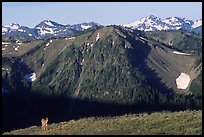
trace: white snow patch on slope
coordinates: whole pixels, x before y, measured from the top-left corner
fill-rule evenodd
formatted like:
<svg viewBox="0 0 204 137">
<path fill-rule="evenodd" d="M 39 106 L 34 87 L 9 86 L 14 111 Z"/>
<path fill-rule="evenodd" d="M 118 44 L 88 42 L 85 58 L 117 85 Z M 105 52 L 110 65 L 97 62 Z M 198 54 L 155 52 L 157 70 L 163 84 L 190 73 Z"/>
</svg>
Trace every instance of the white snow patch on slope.
<svg viewBox="0 0 204 137">
<path fill-rule="evenodd" d="M 39 30 L 39 34 L 41 35 L 50 34 L 54 34 L 54 32 L 52 28 L 38 28 L 40 27 L 36 28 Z"/>
<path fill-rule="evenodd" d="M 49 21 L 43 23 L 47 24 L 49 26 L 55 26 Z"/>
<path fill-rule="evenodd" d="M 71 37 L 67 39 L 70 39 L 68 40 L 75 39 L 75 37 Z"/>
<path fill-rule="evenodd" d="M 192 28 L 196 28 L 202 25 L 202 20 L 198 20 L 194 22 L 192 26 Z"/>
<path fill-rule="evenodd" d="M 18 24 L 14 24 L 12 23 L 8 25 L 4 25 L 4 27 L 12 29 L 14 29 L 14 30 L 19 28 L 20 26 Z"/>
<path fill-rule="evenodd" d="M 8 30 L 7 28 L 2 28 L 2 33 L 5 32 L 9 31 Z"/>
<path fill-rule="evenodd" d="M 48 42 L 46 45 L 46 47 L 49 46 L 50 43 Z"/>
<path fill-rule="evenodd" d="M 14 50 L 18 51 L 19 46 L 18 46 L 14 48 L 16 49 Z"/>
<path fill-rule="evenodd" d="M 34 73 L 30 73 L 32 74 L 28 74 L 24 76 L 25 79 L 31 82 L 35 81 L 36 79 L 36 74 Z"/>
<path fill-rule="evenodd" d="M 175 51 L 173 51 L 174 54 L 183 55 L 192 55 L 190 54 L 181 52 Z"/>
<path fill-rule="evenodd" d="M 18 30 L 18 31 L 23 32 L 25 32 L 25 30 L 19 29 Z"/>
<path fill-rule="evenodd" d="M 2 40 L 2 44 L 10 44 L 12 43 L 3 42 Z"/>
<path fill-rule="evenodd" d="M 85 25 L 81 25 L 81 26 L 83 29 L 87 29 L 91 27 L 92 26 L 87 25 L 89 26 Z"/>
<path fill-rule="evenodd" d="M 182 73 L 180 75 L 176 80 L 177 88 L 180 89 L 186 89 L 187 88 L 190 81 L 190 76 L 188 74 Z"/>
<path fill-rule="evenodd" d="M 98 32 L 97 34 L 96 39 L 96 41 L 98 41 L 100 37 Z"/>
</svg>

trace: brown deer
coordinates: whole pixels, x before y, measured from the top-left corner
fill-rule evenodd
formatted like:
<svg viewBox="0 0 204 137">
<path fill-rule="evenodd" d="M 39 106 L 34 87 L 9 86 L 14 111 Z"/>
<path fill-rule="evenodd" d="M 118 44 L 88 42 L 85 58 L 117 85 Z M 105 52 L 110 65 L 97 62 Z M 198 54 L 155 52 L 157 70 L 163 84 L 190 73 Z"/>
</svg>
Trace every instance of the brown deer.
<svg viewBox="0 0 204 137">
<path fill-rule="evenodd" d="M 43 117 L 41 120 L 41 122 L 42 130 L 46 130 L 47 128 L 48 118 L 46 116 L 45 120 Z"/>
</svg>

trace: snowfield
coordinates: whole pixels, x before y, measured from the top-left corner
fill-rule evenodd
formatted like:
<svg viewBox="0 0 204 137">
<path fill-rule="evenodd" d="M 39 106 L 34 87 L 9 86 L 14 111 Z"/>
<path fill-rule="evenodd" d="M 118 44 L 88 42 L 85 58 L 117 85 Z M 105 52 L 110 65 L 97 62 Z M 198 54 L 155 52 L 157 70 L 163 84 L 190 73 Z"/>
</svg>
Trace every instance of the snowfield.
<svg viewBox="0 0 204 137">
<path fill-rule="evenodd" d="M 190 55 L 192 54 L 185 53 L 174 51 L 173 52 L 174 54 L 183 55 Z"/>
<path fill-rule="evenodd" d="M 49 26 L 55 27 L 54 26 L 48 19 L 47 22 L 43 22 Z"/>
<path fill-rule="evenodd" d="M 16 48 L 15 46 L 15 51 L 20 51 L 18 50 L 19 46 L 18 45 Z"/>
<path fill-rule="evenodd" d="M 71 37 L 67 39 L 70 39 L 68 40 L 75 39 L 75 37 Z"/>
<path fill-rule="evenodd" d="M 32 74 L 28 74 L 24 76 L 25 79 L 31 82 L 35 81 L 36 79 L 36 74 L 34 73 L 30 73 Z"/>
<path fill-rule="evenodd" d="M 82 28 L 86 30 L 87 29 L 91 27 L 90 25 L 86 26 L 87 25 L 81 25 Z"/>
<path fill-rule="evenodd" d="M 99 33 L 97 33 L 96 40 L 97 42 L 100 38 Z"/>
<path fill-rule="evenodd" d="M 190 76 L 188 74 L 182 73 L 180 75 L 176 80 L 177 88 L 180 89 L 186 89 L 187 88 L 190 81 Z"/>
<path fill-rule="evenodd" d="M 48 42 L 46 45 L 46 47 L 49 46 L 50 43 Z"/>
<path fill-rule="evenodd" d="M 12 43 L 3 42 L 2 40 L 2 44 L 10 44 Z"/>
</svg>

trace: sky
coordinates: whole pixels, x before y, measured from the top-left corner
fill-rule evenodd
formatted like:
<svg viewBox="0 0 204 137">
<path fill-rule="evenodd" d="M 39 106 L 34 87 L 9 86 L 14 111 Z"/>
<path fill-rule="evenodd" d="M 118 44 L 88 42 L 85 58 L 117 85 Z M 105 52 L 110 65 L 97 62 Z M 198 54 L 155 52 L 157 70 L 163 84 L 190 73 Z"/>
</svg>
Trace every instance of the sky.
<svg viewBox="0 0 204 137">
<path fill-rule="evenodd" d="M 52 20 L 64 25 L 71 24 L 76 24 L 86 22 L 95 22 L 104 25 L 112 25 L 110 24 L 120 25 L 129 23 L 147 16 L 152 15 L 159 17 L 162 19 L 169 17 L 179 17 L 186 18 L 194 20 L 201 19 L 202 17 L 202 2 L 2 2 L 2 24 L 16 23 L 33 28 L 34 27 L 43 20 L 47 19 Z"/>
</svg>

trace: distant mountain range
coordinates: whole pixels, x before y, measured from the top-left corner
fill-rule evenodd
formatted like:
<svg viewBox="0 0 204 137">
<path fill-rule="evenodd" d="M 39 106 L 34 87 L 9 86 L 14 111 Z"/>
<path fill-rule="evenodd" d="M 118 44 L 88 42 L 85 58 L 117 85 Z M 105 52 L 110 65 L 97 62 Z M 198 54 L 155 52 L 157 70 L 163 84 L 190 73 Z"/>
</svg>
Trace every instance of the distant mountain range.
<svg viewBox="0 0 204 137">
<path fill-rule="evenodd" d="M 198 34 L 201 34 L 202 32 L 202 19 L 198 20 L 195 21 L 184 18 L 176 17 L 169 17 L 165 19 L 162 19 L 153 15 L 150 15 L 150 16 L 142 18 L 139 20 L 134 21 L 130 23 L 123 25 L 123 26 L 144 31 L 148 31 L 165 30 L 177 30 L 182 29 L 190 32 L 194 32 Z"/>
<path fill-rule="evenodd" d="M 49 20 L 44 20 L 41 22 L 33 28 L 29 28 L 25 26 L 22 26 L 18 24 L 12 23 L 8 25 L 3 25 L 2 28 L 2 35 L 9 36 L 17 35 L 21 36 L 25 36 L 32 37 L 36 39 L 47 39 L 53 37 L 63 37 L 72 35 L 78 32 L 80 32 L 89 28 L 96 25 L 100 25 L 97 23 L 92 22 L 86 23 L 77 24 L 71 25 L 63 25 L 53 21 Z"/>
<path fill-rule="evenodd" d="M 13 23 L 7 25 L 3 25 L 2 28 L 2 35 L 8 36 L 12 36 L 16 35 L 21 36 L 25 36 L 37 39 L 48 39 L 52 37 L 63 37 L 70 36 L 77 33 L 87 29 L 93 26 L 100 26 L 100 24 L 93 22 L 84 23 L 71 25 L 63 25 L 53 21 L 49 20 L 44 20 L 41 22 L 33 28 L 28 28 L 28 27 Z M 202 34 L 202 19 L 198 20 L 195 21 L 184 18 L 174 17 L 169 17 L 163 20 L 160 18 L 153 15 L 150 15 L 150 16 L 142 18 L 131 23 L 122 25 L 122 26 L 127 27 L 129 27 L 133 29 L 137 29 L 142 31 L 146 31 L 167 30 L 174 30 L 183 29 L 187 31 L 194 32 L 198 34 Z"/>
</svg>

